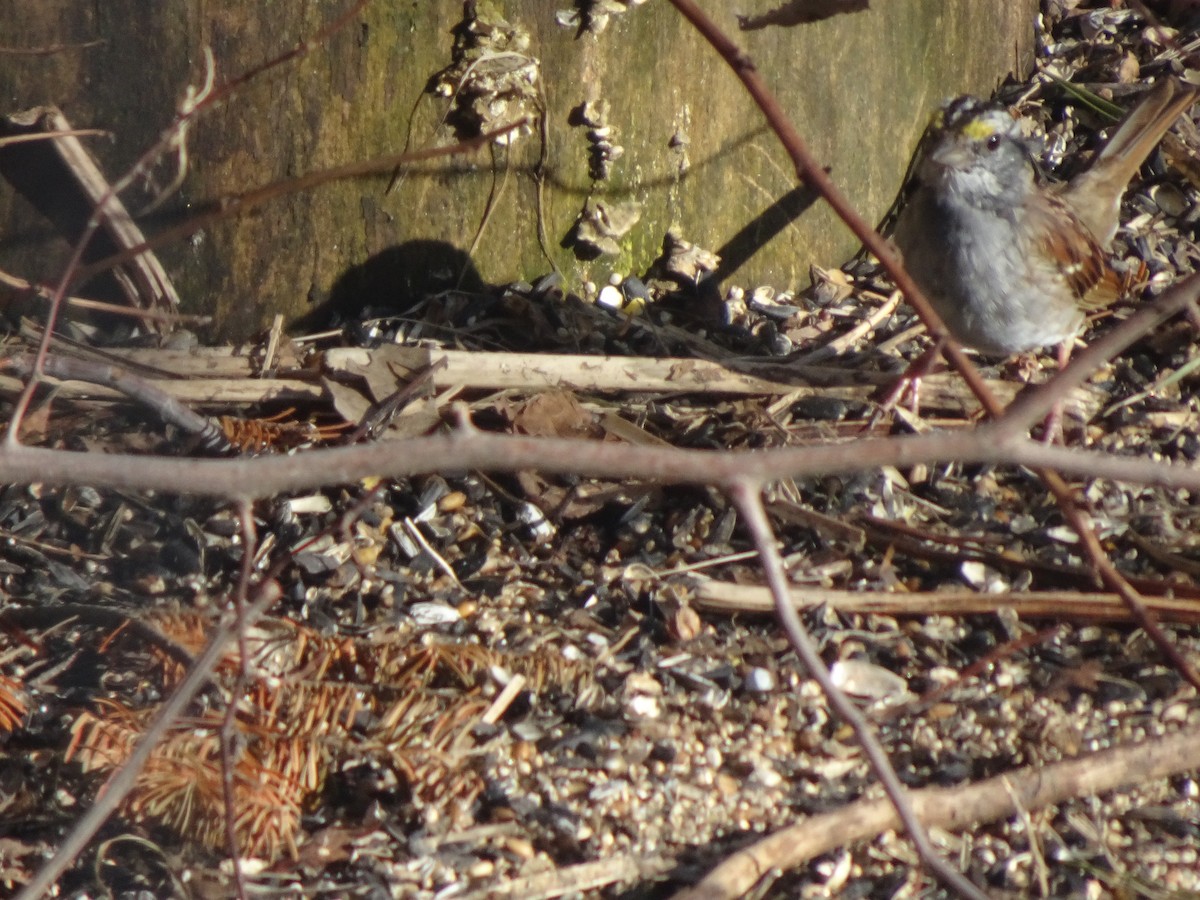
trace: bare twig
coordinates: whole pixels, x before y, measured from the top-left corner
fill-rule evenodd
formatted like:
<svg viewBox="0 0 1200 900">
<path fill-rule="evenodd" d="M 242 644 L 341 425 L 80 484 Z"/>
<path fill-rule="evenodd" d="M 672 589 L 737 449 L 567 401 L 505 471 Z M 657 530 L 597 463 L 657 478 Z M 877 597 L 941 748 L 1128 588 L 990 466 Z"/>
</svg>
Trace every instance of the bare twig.
<svg viewBox="0 0 1200 900">
<path fill-rule="evenodd" d="M 0 482 L 88 485 L 139 491 L 158 491 L 235 499 L 244 496 L 254 498 L 354 482 L 373 476 L 396 478 L 419 474 L 474 469 L 496 472 L 527 470 L 623 479 L 643 479 L 665 484 L 711 484 L 743 476 L 762 481 L 873 470 L 886 465 L 902 468 L 920 463 L 985 463 L 1016 466 L 1048 467 L 1083 478 L 1101 478 L 1200 491 L 1200 468 L 1047 445 L 1025 439 L 997 438 L 987 426 L 972 430 L 759 451 L 706 451 L 564 439 L 499 435 L 461 427 L 453 433 L 390 442 L 311 450 L 290 457 L 220 460 L 67 452 L 20 445 L 0 451 Z"/>
<path fill-rule="evenodd" d="M 33 56 L 53 55 L 62 52 L 85 49 L 102 45 L 107 42 L 102 39 L 94 39 L 94 40 L 76 43 L 60 43 L 34 47 L 0 46 L 0 55 Z"/>
<path fill-rule="evenodd" d="M 527 684 L 524 676 L 517 674 L 511 678 L 480 718 L 480 722 L 486 724 L 496 724 L 504 714 Z"/>
<path fill-rule="evenodd" d="M 69 129 L 58 131 L 31 133 L 32 134 L 7 135 L 0 138 L 0 148 L 18 144 L 49 140 L 56 140 L 66 137 L 102 137 L 110 134 L 104 130 L 87 128 L 88 129 Z"/>
<path fill-rule="evenodd" d="M 237 837 L 237 795 L 235 782 L 237 770 L 237 757 L 243 749 L 238 741 L 237 722 L 238 708 L 249 680 L 250 655 L 246 638 L 250 624 L 246 618 L 246 607 L 255 561 L 257 542 L 251 502 L 242 499 L 237 504 L 238 518 L 243 538 L 243 549 L 237 585 L 233 596 L 236 636 L 239 647 L 239 670 L 224 714 L 220 736 L 221 744 L 221 763 L 225 834 L 238 900 L 246 900 L 248 892 Z"/>
<path fill-rule="evenodd" d="M 726 485 L 758 550 L 760 564 L 774 599 L 776 614 L 808 673 L 818 682 L 832 709 L 852 727 L 863 751 L 923 862 L 942 882 L 963 897 L 986 900 L 986 895 L 938 855 L 911 804 L 907 794 L 872 726 L 834 682 L 811 637 L 790 600 L 789 587 L 775 537 L 762 503 L 760 484 L 744 479 L 737 479 Z"/>
<path fill-rule="evenodd" d="M 1128 622 L 1131 618 L 1128 608 L 1117 593 L 1095 593 L 1076 591 L 1019 591 L 991 594 L 969 589 L 887 593 L 791 586 L 790 602 L 800 610 L 823 606 L 847 614 L 919 617 L 934 615 L 958 616 L 992 614 L 1001 608 L 1014 608 L 1021 620 L 1050 619 L 1083 622 Z M 768 589 L 754 585 L 724 582 L 706 579 L 695 582 L 692 603 L 699 609 L 729 613 L 770 613 L 775 607 Z M 1156 597 L 1147 599 L 1147 605 L 1167 621 L 1200 624 L 1200 606 L 1195 599 Z"/>
<path fill-rule="evenodd" d="M 163 323 L 200 325 L 211 324 L 212 316 L 176 313 L 164 310 L 142 309 L 76 296 L 67 296 L 64 301 L 71 307 L 99 312 L 114 316 L 119 316 Z M 0 270 L 0 284 L 26 294 L 41 301 L 50 302 L 53 297 L 53 291 L 43 286 Z"/>
<path fill-rule="evenodd" d="M 584 354 L 489 352 L 388 345 L 375 348 L 336 348 L 312 353 L 306 372 L 291 370 L 269 377 L 258 377 L 263 367 L 252 357 L 210 347 L 201 352 L 134 348 L 109 348 L 102 353 L 107 360 L 139 371 L 159 389 L 186 404 L 240 404 L 275 401 L 323 403 L 327 398 L 313 371 L 317 366 L 329 379 L 353 382 L 363 376 L 376 387 L 391 378 L 398 388 L 392 396 L 380 398 L 379 409 L 370 411 L 368 425 L 374 433 L 396 412 L 387 406 L 410 401 L 423 390 L 433 393 L 452 388 L 532 392 L 569 390 L 591 393 L 693 393 L 711 397 L 781 395 L 781 409 L 801 398 L 840 399 L 849 403 L 868 403 L 880 385 L 891 382 L 892 375 L 823 366 L 785 366 L 778 364 L 726 364 L 686 357 L 600 357 Z M 922 404 L 958 416 L 970 416 L 978 406 L 957 377 L 946 371 L 923 380 Z M 1086 387 L 1072 392 L 1068 408 L 1081 419 L 1095 414 L 1108 399 L 1101 391 Z M 989 386 L 999 398 L 1013 399 L 1024 385 L 990 378 Z M 60 397 L 96 397 L 101 394 L 80 384 L 60 385 Z M 95 348 L 80 348 L 81 354 L 101 355 Z"/>
<path fill-rule="evenodd" d="M 628 854 L 619 854 L 605 859 L 556 868 L 549 871 L 489 885 L 484 889 L 460 896 L 460 900 L 496 900 L 500 898 L 518 898 L 522 900 L 554 900 L 565 895 L 580 896 L 617 883 L 661 878 L 671 870 L 674 862 L 664 857 L 638 857 Z"/>
<path fill-rule="evenodd" d="M 921 789 L 910 792 L 913 805 L 925 824 L 958 831 L 973 823 L 993 821 L 1015 814 L 1019 805 L 1027 810 L 1038 809 L 1076 797 L 1087 796 L 1195 769 L 1200 763 L 1200 729 L 1192 728 L 1151 742 L 1099 752 L 1056 764 L 1032 766 L 962 787 Z M 774 869 L 794 868 L 818 855 L 895 828 L 900 824 L 896 812 L 886 800 L 862 800 L 836 811 L 812 817 L 774 833 L 728 858 L 695 886 L 675 894 L 673 900 L 731 900 L 745 895 Z"/>
<path fill-rule="evenodd" d="M 213 452 L 228 452 L 234 449 L 216 421 L 193 410 L 155 385 L 119 366 L 69 357 L 48 354 L 43 360 L 42 372 L 54 379 L 77 380 L 106 386 L 144 404 L 161 418 L 197 438 L 204 449 Z M 0 368 L 10 368 L 29 378 L 33 375 L 36 359 L 32 354 L 19 354 L 0 360 Z"/>
</svg>

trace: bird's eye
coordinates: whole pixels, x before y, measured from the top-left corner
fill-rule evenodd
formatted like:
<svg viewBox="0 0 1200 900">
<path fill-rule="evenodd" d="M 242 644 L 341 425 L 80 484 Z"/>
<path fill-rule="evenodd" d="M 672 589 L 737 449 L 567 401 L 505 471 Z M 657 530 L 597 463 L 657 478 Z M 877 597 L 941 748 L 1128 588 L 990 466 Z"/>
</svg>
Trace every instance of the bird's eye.
<svg viewBox="0 0 1200 900">
<path fill-rule="evenodd" d="M 997 134 L 993 134 L 986 139 L 986 146 L 989 151 L 995 151 L 1000 146 L 1002 139 L 1001 135 Z"/>
</svg>

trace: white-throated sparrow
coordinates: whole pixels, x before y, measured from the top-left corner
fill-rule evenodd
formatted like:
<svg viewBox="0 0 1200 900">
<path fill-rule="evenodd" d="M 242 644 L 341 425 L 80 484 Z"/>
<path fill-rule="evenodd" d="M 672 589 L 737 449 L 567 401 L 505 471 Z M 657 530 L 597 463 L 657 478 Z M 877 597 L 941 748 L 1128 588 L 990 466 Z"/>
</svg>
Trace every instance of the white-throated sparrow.
<svg viewBox="0 0 1200 900">
<path fill-rule="evenodd" d="M 1200 90 L 1170 77 L 1161 81 L 1134 107 L 1088 169 L 1060 187 L 1042 182 L 1016 120 L 1000 107 L 965 96 L 950 102 L 936 115 L 923 142 L 924 154 L 916 166 L 916 185 L 897 221 L 894 238 L 907 268 L 958 341 L 988 354 L 1008 355 L 1070 341 L 1082 325 L 1085 310 L 1111 303 L 1123 290 L 1122 278 L 1109 266 L 1108 247 L 1117 229 L 1121 197 L 1140 165 L 1180 114 L 1194 102 Z"/>
</svg>

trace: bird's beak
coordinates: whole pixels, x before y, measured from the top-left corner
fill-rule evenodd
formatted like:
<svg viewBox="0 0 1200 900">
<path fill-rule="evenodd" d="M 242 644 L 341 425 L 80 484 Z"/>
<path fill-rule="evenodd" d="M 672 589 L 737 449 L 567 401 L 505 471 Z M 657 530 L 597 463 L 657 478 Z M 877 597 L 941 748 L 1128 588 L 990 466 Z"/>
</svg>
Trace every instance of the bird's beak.
<svg viewBox="0 0 1200 900">
<path fill-rule="evenodd" d="M 963 139 L 959 137 L 956 141 L 945 142 L 933 149 L 929 154 L 928 159 L 939 167 L 951 169 L 959 169 L 966 168 L 971 160 L 971 154 L 968 147 L 964 144 Z"/>
</svg>

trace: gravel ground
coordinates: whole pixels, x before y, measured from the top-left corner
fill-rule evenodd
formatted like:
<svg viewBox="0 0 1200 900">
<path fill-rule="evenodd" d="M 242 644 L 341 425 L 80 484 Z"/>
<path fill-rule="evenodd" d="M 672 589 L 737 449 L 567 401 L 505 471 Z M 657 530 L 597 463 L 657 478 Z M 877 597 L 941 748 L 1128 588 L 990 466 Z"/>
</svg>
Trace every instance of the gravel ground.
<svg viewBox="0 0 1200 900">
<path fill-rule="evenodd" d="M 664 897 L 695 882 L 722 860 L 775 830 L 880 794 L 854 734 L 836 718 L 769 615 L 719 613 L 696 602 L 704 583 L 762 584 L 731 502 L 716 490 L 545 476 L 469 474 L 336 488 L 257 505 L 258 571 L 280 584 L 283 598 L 228 653 L 184 720 L 171 731 L 131 798 L 60 884 L 64 896 L 229 896 L 222 746 L 239 812 L 234 829 L 254 893 L 381 897 Z M 817 588 L 884 594 L 897 601 L 886 613 L 807 608 L 804 621 L 872 720 L 902 781 L 913 787 L 954 787 L 1200 727 L 1200 701 L 1141 630 L 1049 612 L 1020 616 L 1002 595 L 1095 591 L 1074 540 L 1036 477 L 1012 468 L 948 465 L 779 482 L 766 498 L 792 579 Z M 234 593 L 244 542 L 235 511 L 207 501 L 33 486 L 0 492 L 0 590 L 0 891 L 23 884 L 86 806 L 198 652 Z M 828 345 L 831 366 L 894 374 L 924 346 L 904 308 L 881 317 L 873 333 L 835 343 L 889 301 L 890 287 L 869 264 L 855 264 L 795 296 L 760 288 L 729 292 L 717 317 L 697 318 L 695 301 L 648 277 L 649 312 L 633 321 L 546 284 L 432 298 L 423 307 L 348 325 L 337 342 L 409 340 L 414 319 L 426 344 L 470 349 L 779 359 Z M 1177 897 L 1200 895 L 1200 786 L 1195 772 L 1144 781 L 1133 770 L 1127 787 L 932 836 L 944 855 L 992 896 Z M 613 415 L 646 439 L 705 449 L 795 446 L 922 426 L 962 426 L 971 413 L 942 410 L 868 426 L 872 404 L 710 396 L 494 391 L 465 397 L 480 429 L 614 439 Z M 1110 452 L 1193 463 L 1200 451 L 1188 368 L 1197 348 L 1191 326 L 1168 325 L 1096 376 L 1104 407 L 1067 437 Z M 1093 482 L 1080 485 L 1111 559 L 1146 592 L 1197 600 L 1197 506 L 1188 492 Z M 1131 12 L 1104 8 L 1050 19 L 1038 68 L 1121 95 L 1130 73 L 1163 74 L 1198 37 L 1179 13 L 1176 34 L 1149 28 Z M 944 897 L 905 838 L 888 831 L 762 878 L 752 897 Z M 1132 194 L 1118 252 L 1143 258 L 1156 292 L 1196 265 L 1197 188 L 1178 165 Z M 62 403 L 43 424 L 45 443 L 80 449 L 179 452 L 180 438 L 128 408 Z M 1050 132 L 1050 146 L 1071 160 L 1094 126 L 1040 79 L 1000 93 Z M 966 587 L 999 595 L 988 615 L 906 614 L 902 598 Z M 1173 623 L 1166 631 L 1187 658 L 1200 661 L 1200 627 Z M 987 368 L 990 378 L 1018 378 L 1010 365 Z M 1196 153 L 1194 125 L 1181 132 Z M 224 712 L 239 697 L 231 729 Z"/>
</svg>

